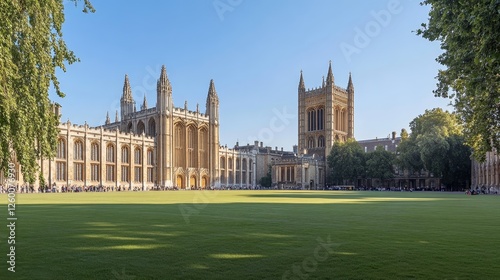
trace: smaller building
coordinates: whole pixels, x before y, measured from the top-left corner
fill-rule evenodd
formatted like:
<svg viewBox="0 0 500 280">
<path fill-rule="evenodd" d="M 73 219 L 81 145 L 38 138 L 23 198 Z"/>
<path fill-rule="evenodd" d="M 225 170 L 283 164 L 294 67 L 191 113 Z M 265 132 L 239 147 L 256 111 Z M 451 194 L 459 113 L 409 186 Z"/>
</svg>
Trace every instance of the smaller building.
<svg viewBox="0 0 500 280">
<path fill-rule="evenodd" d="M 422 170 L 411 172 L 408 170 L 402 170 L 396 164 L 394 167 L 394 177 L 386 182 L 380 182 L 380 180 L 374 178 L 358 179 L 357 187 L 374 188 L 382 187 L 385 188 L 406 190 L 404 189 L 427 190 L 440 190 L 441 188 L 440 178 L 434 177 L 434 175 L 426 170 Z M 385 138 L 379 138 L 363 140 L 358 141 L 359 144 L 364 152 L 366 153 L 375 151 L 378 146 L 382 147 L 387 151 L 397 154 L 397 149 L 401 141 L 401 137 L 396 137 L 396 132 L 392 132 L 392 134 Z"/>
</svg>

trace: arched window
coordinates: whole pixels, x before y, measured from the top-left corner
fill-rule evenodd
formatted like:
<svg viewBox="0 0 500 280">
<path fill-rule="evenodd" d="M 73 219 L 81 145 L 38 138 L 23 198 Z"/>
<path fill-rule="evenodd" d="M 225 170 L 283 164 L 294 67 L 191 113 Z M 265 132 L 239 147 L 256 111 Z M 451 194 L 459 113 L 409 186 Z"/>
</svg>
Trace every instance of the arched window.
<svg viewBox="0 0 500 280">
<path fill-rule="evenodd" d="M 324 128 L 324 109 L 322 108 L 320 108 L 316 111 L 317 115 L 317 130 L 323 130 Z"/>
<path fill-rule="evenodd" d="M 319 136 L 318 139 L 318 147 L 325 147 L 325 140 L 324 136 Z"/>
<path fill-rule="evenodd" d="M 66 143 L 64 139 L 58 139 L 57 148 L 57 158 L 60 159 L 66 159 Z"/>
<path fill-rule="evenodd" d="M 225 165 L 225 157 L 221 157 L 220 160 L 220 167 L 221 169 L 225 169 L 226 168 Z"/>
<path fill-rule="evenodd" d="M 233 158 L 229 157 L 231 158 L 228 158 L 228 169 L 231 170 L 233 169 Z"/>
<path fill-rule="evenodd" d="M 83 160 L 83 144 L 80 140 L 76 140 L 74 143 L 74 150 L 73 157 L 74 155 L 74 160 Z"/>
<path fill-rule="evenodd" d="M 121 150 L 121 162 L 127 164 L 129 164 L 129 150 L 128 146 L 123 146 Z"/>
<path fill-rule="evenodd" d="M 208 159 L 207 155 L 208 151 L 208 135 L 207 130 L 204 128 L 200 130 L 199 137 L 199 156 L 200 166 L 202 168 L 208 168 Z"/>
<path fill-rule="evenodd" d="M 308 140 L 308 148 L 315 148 L 314 138 L 313 137 L 309 137 Z"/>
<path fill-rule="evenodd" d="M 156 127 L 155 120 L 154 118 L 150 118 L 149 122 L 148 123 L 148 135 L 153 137 L 156 136 Z"/>
<path fill-rule="evenodd" d="M 99 161 L 100 157 L 99 148 L 99 144 L 94 142 L 94 143 L 91 144 L 91 161 Z"/>
<path fill-rule="evenodd" d="M 153 170 L 154 162 L 154 154 L 152 149 L 148 149 L 147 152 L 147 182 L 151 183 L 154 182 L 154 168 Z"/>
<path fill-rule="evenodd" d="M 195 149 L 196 147 L 196 130 L 193 126 L 189 126 L 188 129 L 188 167 L 196 167 Z"/>
<path fill-rule="evenodd" d="M 137 124 L 137 134 L 139 135 L 143 135 L 141 134 L 145 133 L 145 126 L 143 122 L 141 121 L 140 120 Z"/>
<path fill-rule="evenodd" d="M 114 163 L 115 161 L 115 152 L 113 144 L 108 144 L 106 148 L 106 161 L 109 162 Z"/>
<path fill-rule="evenodd" d="M 142 165 L 142 153 L 140 148 L 138 147 L 136 147 L 134 151 L 134 164 L 140 165 L 141 163 Z"/>
<path fill-rule="evenodd" d="M 174 157 L 175 155 L 175 165 L 178 167 L 183 167 L 184 165 L 186 155 L 185 154 L 185 138 L 184 127 L 180 124 L 176 124 L 178 125 L 175 125 L 174 133 L 175 152 Z"/>
</svg>

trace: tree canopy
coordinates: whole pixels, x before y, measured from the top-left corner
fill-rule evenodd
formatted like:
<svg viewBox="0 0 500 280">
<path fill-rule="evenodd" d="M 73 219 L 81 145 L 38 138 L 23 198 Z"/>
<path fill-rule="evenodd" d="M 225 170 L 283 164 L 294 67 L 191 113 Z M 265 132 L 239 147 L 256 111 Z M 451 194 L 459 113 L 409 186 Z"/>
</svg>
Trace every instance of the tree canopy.
<svg viewBox="0 0 500 280">
<path fill-rule="evenodd" d="M 16 160 L 22 167 L 22 172 L 26 181 L 35 182 L 35 175 L 38 169 L 37 160 L 43 158 L 52 157 L 55 151 L 58 132 L 57 127 L 59 121 L 53 109 L 53 105 L 49 99 L 49 87 L 53 86 L 58 96 L 64 97 L 56 75 L 56 69 L 66 70 L 65 63 L 70 64 L 78 60 L 74 53 L 68 49 L 62 37 L 62 25 L 64 21 L 64 5 L 62 0 L 28 1 L 0 1 L 0 17 L 2 21 L 0 28 L 1 43 L 0 52 L 0 170 L 6 171 L 9 161 Z M 93 12 L 94 10 L 89 0 L 84 0 L 83 7 L 84 12 Z M 73 0 L 76 6 L 78 1 Z"/>
<path fill-rule="evenodd" d="M 345 142 L 335 142 L 333 146 L 330 154 L 327 158 L 328 165 L 331 171 L 329 175 L 329 181 L 338 184 L 344 184 L 347 182 L 352 183 L 359 177 L 364 177 L 365 173 L 364 169 L 365 163 L 364 152 L 358 142 L 353 139 L 349 139 Z"/>
<path fill-rule="evenodd" d="M 466 182 L 470 177 L 470 159 L 471 151 L 464 141 L 463 130 L 459 117 L 454 113 L 450 113 L 439 108 L 430 110 L 426 110 L 424 114 L 418 116 L 410 123 L 411 133 L 407 140 L 402 141 L 398 149 L 399 156 L 397 161 L 399 166 L 413 173 L 424 169 L 443 179 L 442 183 L 450 187 L 465 187 Z"/>
<path fill-rule="evenodd" d="M 475 0 L 461 1 L 427 0 L 420 4 L 425 5 L 430 5 L 429 22 L 422 24 L 422 28 L 416 33 L 431 41 L 440 41 L 443 52 L 436 60 L 447 68 L 438 72 L 437 77 L 437 89 L 433 91 L 436 96 L 450 98 L 459 116 L 464 121 L 464 136 L 468 145 L 472 147 L 476 158 L 483 161 L 486 153 L 494 148 L 500 151 L 500 23 L 500 0 Z"/>
</svg>

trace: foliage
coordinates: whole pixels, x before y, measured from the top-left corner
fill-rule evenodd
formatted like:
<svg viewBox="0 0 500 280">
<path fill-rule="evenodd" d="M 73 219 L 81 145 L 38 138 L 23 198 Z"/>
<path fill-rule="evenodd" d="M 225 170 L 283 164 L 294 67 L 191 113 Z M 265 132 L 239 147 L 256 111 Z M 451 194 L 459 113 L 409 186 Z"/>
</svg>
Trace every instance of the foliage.
<svg viewBox="0 0 500 280">
<path fill-rule="evenodd" d="M 438 71 L 438 83 L 434 95 L 452 99 L 457 112 L 464 123 L 465 137 L 467 144 L 473 148 L 475 157 L 480 160 L 484 160 L 486 152 L 491 151 L 493 147 L 500 151 L 500 43 L 500 1 L 492 0 L 448 1 L 440 0 L 425 0 L 421 4 L 431 6 L 428 23 L 423 23 L 421 28 L 416 33 L 431 41 L 440 41 L 443 52 L 436 60 L 448 69 Z"/>
<path fill-rule="evenodd" d="M 464 186 L 470 175 L 470 158 L 471 152 L 470 148 L 465 145 L 464 138 L 460 121 L 456 114 L 447 112 L 439 108 L 430 110 L 426 110 L 424 114 L 417 117 L 409 124 L 412 132 L 408 140 L 402 142 L 398 148 L 399 156 L 397 162 L 400 167 L 407 170 L 411 173 L 425 169 L 437 176 L 442 178 L 442 183 L 452 188 L 456 186 Z"/>
<path fill-rule="evenodd" d="M 346 182 L 353 183 L 359 177 L 363 177 L 364 175 L 365 155 L 360 145 L 353 139 L 349 139 L 345 142 L 335 142 L 333 146 L 330 154 L 327 158 L 328 165 L 331 171 L 328 178 L 335 184 L 345 184 Z"/>
<path fill-rule="evenodd" d="M 367 154 L 366 167 L 366 172 L 368 177 L 373 178 L 378 178 L 383 182 L 388 179 L 393 178 L 394 174 L 394 168 L 395 156 L 392 152 L 387 151 L 381 146 L 377 146 L 376 150 Z"/>
<path fill-rule="evenodd" d="M 24 177 L 27 182 L 34 182 L 38 167 L 37 160 L 41 158 L 53 157 L 55 151 L 58 132 L 57 127 L 59 120 L 54 111 L 48 94 L 51 83 L 59 97 L 64 96 L 55 73 L 57 68 L 66 70 L 65 63 L 71 64 L 77 61 L 76 55 L 68 49 L 62 37 L 62 25 L 64 21 L 64 11 L 63 1 L 57 0 L 47 0 L 45 1 L 0 1 L 0 17 L 2 21 L 0 32 L 1 41 L 0 50 L 0 132 L 0 170 L 6 171 L 9 161 L 16 160 L 21 164 Z M 84 12 L 95 11 L 88 0 L 84 0 Z M 76 6 L 78 0 L 73 0 Z"/>
<path fill-rule="evenodd" d="M 402 129 L 401 130 L 401 135 L 400 133 L 401 139 L 401 141 L 404 141 L 408 139 L 409 135 L 406 129 L 404 128 Z"/>
<path fill-rule="evenodd" d="M 272 173 L 271 166 L 270 164 L 268 167 L 268 171 L 265 177 L 262 177 L 259 181 L 259 183 L 261 187 L 270 188 L 272 185 L 272 178 L 271 171 Z"/>
</svg>

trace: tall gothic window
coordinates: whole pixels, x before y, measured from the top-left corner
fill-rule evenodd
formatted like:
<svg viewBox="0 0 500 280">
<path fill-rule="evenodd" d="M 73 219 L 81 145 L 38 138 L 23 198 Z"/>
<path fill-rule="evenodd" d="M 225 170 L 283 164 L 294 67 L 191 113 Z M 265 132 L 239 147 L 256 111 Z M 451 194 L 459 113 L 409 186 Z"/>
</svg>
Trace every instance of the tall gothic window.
<svg viewBox="0 0 500 280">
<path fill-rule="evenodd" d="M 142 153 L 140 148 L 138 147 L 136 147 L 134 151 L 134 164 L 138 165 L 142 164 Z"/>
<path fill-rule="evenodd" d="M 174 141 L 175 145 L 175 155 L 174 153 L 175 159 L 175 166 L 179 167 L 184 166 L 184 160 L 185 156 L 184 152 L 185 142 L 183 130 L 183 126 L 178 124 L 175 127 Z"/>
<path fill-rule="evenodd" d="M 99 144 L 94 142 L 94 143 L 91 144 L 91 161 L 99 161 L 100 156 L 99 151 Z"/>
<path fill-rule="evenodd" d="M 206 129 L 202 129 L 200 130 L 199 139 L 199 155 L 200 167 L 203 168 L 208 168 L 208 159 L 207 155 L 208 151 L 208 134 Z"/>
<path fill-rule="evenodd" d="M 317 117 L 317 130 L 323 130 L 324 128 L 324 110 L 325 109 L 321 108 L 316 111 Z"/>
<path fill-rule="evenodd" d="M 74 155 L 74 160 L 83 160 L 83 144 L 80 140 L 76 140 L 74 143 L 74 150 L 73 157 Z"/>
<path fill-rule="evenodd" d="M 56 157 L 60 159 L 66 159 L 66 143 L 64 139 L 59 139 L 57 145 L 57 155 Z"/>
<path fill-rule="evenodd" d="M 106 161 L 114 163 L 115 161 L 115 152 L 113 144 L 108 144 L 106 148 Z"/>
<path fill-rule="evenodd" d="M 309 148 L 315 148 L 314 142 L 314 138 L 313 137 L 309 137 L 308 139 L 307 146 Z"/>
<path fill-rule="evenodd" d="M 319 136 L 318 139 L 318 147 L 325 147 L 325 140 L 324 136 Z"/>
<path fill-rule="evenodd" d="M 127 164 L 129 163 L 129 150 L 128 146 L 123 146 L 121 150 L 121 162 Z"/>
<path fill-rule="evenodd" d="M 153 150 L 152 149 L 148 149 L 147 152 L 147 182 L 152 183 L 154 180 L 154 158 Z"/>
<path fill-rule="evenodd" d="M 195 128 L 191 126 L 189 126 L 188 129 L 188 167 L 196 167 L 195 154 L 196 140 L 195 136 L 196 138 Z"/>
</svg>

